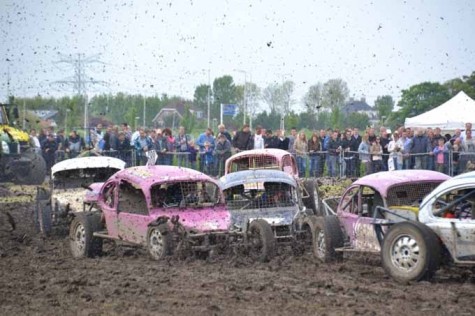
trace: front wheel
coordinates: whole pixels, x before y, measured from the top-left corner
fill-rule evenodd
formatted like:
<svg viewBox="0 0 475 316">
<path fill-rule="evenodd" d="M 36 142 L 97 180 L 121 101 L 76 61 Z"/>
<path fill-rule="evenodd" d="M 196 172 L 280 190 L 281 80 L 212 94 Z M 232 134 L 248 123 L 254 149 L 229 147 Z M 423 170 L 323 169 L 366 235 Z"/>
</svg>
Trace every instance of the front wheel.
<svg viewBox="0 0 475 316">
<path fill-rule="evenodd" d="M 338 252 L 334 249 L 339 248 L 344 246 L 343 234 L 337 216 L 327 216 L 325 217 L 319 217 L 316 222 L 314 231 L 312 235 L 313 239 L 313 243 L 312 244 L 314 256 L 319 260 L 328 263 L 337 260 L 341 260 L 343 256 L 342 252 Z"/>
<path fill-rule="evenodd" d="M 438 238 L 432 230 L 423 224 L 416 222 L 403 222 L 393 226 L 387 234 L 383 242 L 381 254 L 383 267 L 388 274 L 397 281 L 403 283 L 422 280 L 424 279 L 429 280 L 440 266 L 441 254 L 441 248 Z"/>
<path fill-rule="evenodd" d="M 73 257 L 77 258 L 88 257 L 94 257 L 100 255 L 102 252 L 103 239 L 93 236 L 93 232 L 100 231 L 101 225 L 100 214 L 95 214 L 93 215 L 82 215 L 75 217 L 70 226 L 70 246 Z"/>
<path fill-rule="evenodd" d="M 162 224 L 157 226 L 153 226 L 148 229 L 147 240 L 147 249 L 152 259 L 157 260 L 161 260 L 170 255 L 171 253 L 171 247 L 172 241 L 171 234 L 168 228 L 167 224 Z"/>
<path fill-rule="evenodd" d="M 248 243 L 250 256 L 255 260 L 261 262 L 266 262 L 270 260 L 274 257 L 275 253 L 276 244 L 273 232 L 271 227 L 269 223 L 262 219 L 258 219 L 251 222 L 249 226 L 248 237 Z"/>
</svg>

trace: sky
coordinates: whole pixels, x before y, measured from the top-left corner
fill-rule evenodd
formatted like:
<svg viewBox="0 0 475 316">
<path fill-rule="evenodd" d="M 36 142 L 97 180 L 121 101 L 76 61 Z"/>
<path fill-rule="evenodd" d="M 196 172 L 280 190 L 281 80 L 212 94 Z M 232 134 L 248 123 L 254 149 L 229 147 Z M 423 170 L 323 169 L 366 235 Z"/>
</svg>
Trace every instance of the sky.
<svg viewBox="0 0 475 316">
<path fill-rule="evenodd" d="M 441 82 L 475 72 L 475 2 L 471 0 L 432 1 L 410 0 L 364 0 L 292 1 L 264 0 L 260 1 L 188 0 L 163 1 L 19 0 L 12 1 L 0 0 L 0 102 L 7 100 L 8 91 L 17 96 L 74 95 L 72 85 L 54 83 L 75 75 L 70 64 L 58 62 L 82 54 L 97 62 L 87 64 L 87 76 L 105 84 L 88 85 L 88 94 L 127 92 L 132 93 L 177 95 L 192 99 L 196 86 L 208 82 L 208 69 L 212 80 L 223 75 L 232 75 L 236 84 L 251 81 L 263 89 L 272 82 L 295 81 L 295 110 L 301 109 L 302 99 L 311 85 L 338 77 L 347 82 L 351 96 L 357 99 L 364 96 L 371 106 L 377 96 L 390 94 L 396 101 L 400 98 L 401 90 L 425 81 Z"/>
</svg>

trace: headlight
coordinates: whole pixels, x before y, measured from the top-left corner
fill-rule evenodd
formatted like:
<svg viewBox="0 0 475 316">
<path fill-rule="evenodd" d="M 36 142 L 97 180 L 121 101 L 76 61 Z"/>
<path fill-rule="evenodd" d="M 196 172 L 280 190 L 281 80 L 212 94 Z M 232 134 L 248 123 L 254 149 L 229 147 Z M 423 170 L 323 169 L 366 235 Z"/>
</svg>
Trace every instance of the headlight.
<svg viewBox="0 0 475 316">
<path fill-rule="evenodd" d="M 6 154 L 10 154 L 10 149 L 6 141 L 2 141 L 2 153 Z"/>
</svg>

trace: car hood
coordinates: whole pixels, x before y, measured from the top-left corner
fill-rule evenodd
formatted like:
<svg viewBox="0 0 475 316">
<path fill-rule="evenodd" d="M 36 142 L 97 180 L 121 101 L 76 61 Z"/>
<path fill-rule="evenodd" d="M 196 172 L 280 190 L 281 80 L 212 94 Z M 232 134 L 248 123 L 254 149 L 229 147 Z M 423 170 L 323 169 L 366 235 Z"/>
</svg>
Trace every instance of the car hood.
<svg viewBox="0 0 475 316">
<path fill-rule="evenodd" d="M 246 226 L 248 222 L 257 219 L 262 219 L 269 223 L 272 226 L 287 226 L 292 224 L 295 216 L 298 210 L 297 207 L 289 207 L 269 208 L 263 209 L 237 210 L 231 211 L 232 222 L 235 227 L 242 228 Z"/>
<path fill-rule="evenodd" d="M 55 190 L 52 195 L 53 199 L 53 207 L 59 207 L 59 210 L 71 212 L 78 212 L 83 210 L 83 201 L 85 194 L 90 191 L 81 188 L 73 188 L 69 189 L 65 189 Z"/>
</svg>

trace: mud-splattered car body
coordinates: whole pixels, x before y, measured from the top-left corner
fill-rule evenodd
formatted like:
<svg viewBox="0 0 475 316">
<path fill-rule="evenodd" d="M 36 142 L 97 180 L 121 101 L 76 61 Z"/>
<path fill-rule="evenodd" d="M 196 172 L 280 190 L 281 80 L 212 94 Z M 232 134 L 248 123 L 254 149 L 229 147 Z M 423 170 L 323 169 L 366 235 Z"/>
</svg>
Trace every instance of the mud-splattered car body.
<svg viewBox="0 0 475 316">
<path fill-rule="evenodd" d="M 226 198 L 226 204 L 231 213 L 233 224 L 237 229 L 245 231 L 248 224 L 254 220 L 259 219 L 266 221 L 272 228 L 273 235 L 277 243 L 294 243 L 308 236 L 310 229 L 309 222 L 316 218 L 311 210 L 307 210 L 305 206 L 300 202 L 298 185 L 294 177 L 284 172 L 277 170 L 245 170 L 231 173 L 220 178 L 220 183 Z"/>
<path fill-rule="evenodd" d="M 340 199 L 335 213 L 342 231 L 344 244 L 340 250 L 375 252 L 381 252 L 381 242 L 375 229 L 375 223 L 386 230 L 387 225 L 383 224 L 417 219 L 420 201 L 441 183 L 451 177 L 438 172 L 423 170 L 402 170 L 398 171 L 381 172 L 362 177 L 349 186 Z M 381 207 L 390 210 L 390 212 L 380 212 Z"/>
<path fill-rule="evenodd" d="M 475 266 L 475 171 L 445 181 L 435 189 L 422 201 L 416 220 L 409 219 L 398 223 L 393 223 L 387 233 L 383 235 L 381 255 L 383 266 L 387 273 L 396 280 L 403 283 L 425 279 L 430 279 L 441 265 L 448 264 L 453 264 L 461 266 Z M 382 213 L 391 212 L 383 208 Z"/>
<path fill-rule="evenodd" d="M 318 190 L 316 181 L 313 179 L 307 179 L 307 180 L 299 178 L 299 173 L 295 157 L 287 151 L 279 149 L 256 149 L 239 152 L 227 159 L 225 165 L 225 175 L 237 172 L 249 170 L 279 170 L 288 174 L 296 180 L 300 193 L 299 197 L 307 208 L 317 215 L 321 215 L 320 210 L 321 209 L 318 196 Z"/>
<path fill-rule="evenodd" d="M 119 159 L 110 157 L 82 157 L 62 161 L 54 165 L 51 170 L 50 187 L 48 191 L 41 187 L 38 188 L 37 196 L 36 217 L 38 225 L 41 231 L 47 234 L 52 230 L 53 226 L 65 224 L 68 225 L 68 215 L 75 212 L 80 212 L 84 210 L 83 203 L 85 201 L 94 200 L 99 188 L 101 187 L 100 183 L 105 181 L 116 172 L 125 168 L 125 162 Z M 93 187 L 89 187 L 92 183 L 96 183 Z"/>
</svg>

